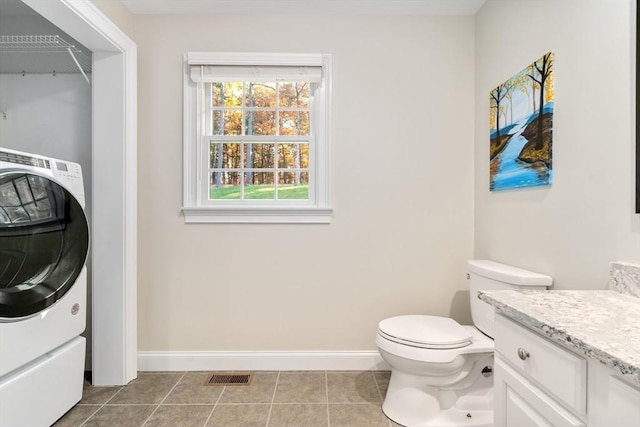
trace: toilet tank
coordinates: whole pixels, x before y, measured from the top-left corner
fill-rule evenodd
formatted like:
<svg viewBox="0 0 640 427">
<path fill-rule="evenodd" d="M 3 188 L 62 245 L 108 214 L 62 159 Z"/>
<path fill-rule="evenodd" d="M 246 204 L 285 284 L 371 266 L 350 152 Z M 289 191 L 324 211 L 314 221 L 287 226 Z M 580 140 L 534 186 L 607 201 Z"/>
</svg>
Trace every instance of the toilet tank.
<svg viewBox="0 0 640 427">
<path fill-rule="evenodd" d="M 494 307 L 479 299 L 477 293 L 482 290 L 547 289 L 552 283 L 552 277 L 515 267 L 487 260 L 468 260 L 468 267 L 470 286 L 470 303 L 472 318 L 475 326 L 485 334 L 493 338 L 494 334 Z"/>
</svg>

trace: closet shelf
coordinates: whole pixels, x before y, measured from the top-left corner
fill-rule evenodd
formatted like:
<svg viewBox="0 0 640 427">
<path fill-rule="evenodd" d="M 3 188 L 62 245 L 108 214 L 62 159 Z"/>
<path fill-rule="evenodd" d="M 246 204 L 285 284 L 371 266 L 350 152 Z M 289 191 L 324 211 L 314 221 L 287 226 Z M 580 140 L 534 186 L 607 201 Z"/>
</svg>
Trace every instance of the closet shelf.
<svg viewBox="0 0 640 427">
<path fill-rule="evenodd" d="M 57 35 L 0 35 L 0 74 L 33 74 L 82 73 L 87 80 L 86 74 L 91 72 L 91 57 L 75 46 Z"/>
</svg>

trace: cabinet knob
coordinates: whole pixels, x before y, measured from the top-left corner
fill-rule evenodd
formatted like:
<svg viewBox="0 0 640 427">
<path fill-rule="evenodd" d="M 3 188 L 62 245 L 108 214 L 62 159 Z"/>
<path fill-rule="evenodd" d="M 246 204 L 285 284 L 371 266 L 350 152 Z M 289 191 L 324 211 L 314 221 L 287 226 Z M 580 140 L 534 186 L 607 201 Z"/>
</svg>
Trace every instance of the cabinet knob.
<svg viewBox="0 0 640 427">
<path fill-rule="evenodd" d="M 519 358 L 524 361 L 525 360 L 530 356 L 529 352 L 522 348 L 518 348 L 518 349 L 517 353 Z"/>
</svg>

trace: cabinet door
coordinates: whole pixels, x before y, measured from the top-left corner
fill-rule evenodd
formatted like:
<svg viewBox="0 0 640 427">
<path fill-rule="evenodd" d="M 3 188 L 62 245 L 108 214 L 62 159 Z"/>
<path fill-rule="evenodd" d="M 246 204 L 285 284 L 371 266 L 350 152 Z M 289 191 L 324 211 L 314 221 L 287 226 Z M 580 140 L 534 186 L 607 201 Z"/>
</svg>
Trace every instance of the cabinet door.
<svg viewBox="0 0 640 427">
<path fill-rule="evenodd" d="M 612 425 L 620 427 L 630 427 L 640 425 L 640 394 L 640 390 L 611 375 L 609 379 L 607 421 Z"/>
<path fill-rule="evenodd" d="M 495 356 L 495 370 L 494 383 L 496 396 L 495 415 L 495 427 L 585 427 L 584 422 L 570 413 L 532 383 L 509 366 L 499 353 Z"/>
</svg>

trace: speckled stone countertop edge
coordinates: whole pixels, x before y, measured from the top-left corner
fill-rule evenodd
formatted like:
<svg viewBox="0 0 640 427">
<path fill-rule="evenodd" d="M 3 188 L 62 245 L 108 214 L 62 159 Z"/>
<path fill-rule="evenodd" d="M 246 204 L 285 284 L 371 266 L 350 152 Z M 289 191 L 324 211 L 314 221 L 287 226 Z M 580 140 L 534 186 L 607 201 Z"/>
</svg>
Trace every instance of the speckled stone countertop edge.
<svg viewBox="0 0 640 427">
<path fill-rule="evenodd" d="M 640 366 L 636 366 L 618 358 L 599 348 L 597 348 L 571 335 L 563 330 L 541 321 L 534 317 L 504 303 L 479 290 L 478 298 L 493 306 L 500 313 L 528 328 L 540 333 L 549 339 L 574 352 L 596 360 L 636 383 L 640 385 Z"/>
</svg>

